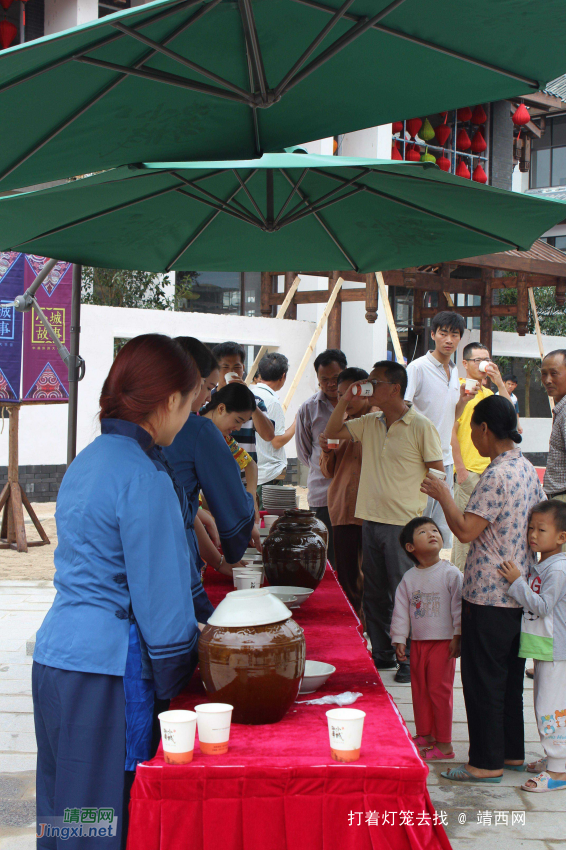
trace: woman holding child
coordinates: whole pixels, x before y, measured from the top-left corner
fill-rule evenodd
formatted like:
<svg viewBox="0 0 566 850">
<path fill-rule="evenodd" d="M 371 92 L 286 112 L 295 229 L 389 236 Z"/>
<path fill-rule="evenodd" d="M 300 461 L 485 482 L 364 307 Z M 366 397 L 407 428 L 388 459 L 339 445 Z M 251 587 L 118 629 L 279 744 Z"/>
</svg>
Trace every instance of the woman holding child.
<svg viewBox="0 0 566 850">
<path fill-rule="evenodd" d="M 464 512 L 457 507 L 445 484 L 431 477 L 424 478 L 421 490 L 441 504 L 449 527 L 460 541 L 471 543 L 466 562 L 463 580 L 461 669 L 469 732 L 469 763 L 441 774 L 453 781 L 499 783 L 504 769 L 524 769 L 524 730 L 522 697 L 525 659 L 518 656 L 523 606 L 509 592 L 509 583 L 499 569 L 503 561 L 513 561 L 525 578 L 536 558 L 527 541 L 527 528 L 532 509 L 545 498 L 535 470 L 515 445 L 521 442 L 515 411 L 511 403 L 503 397 L 490 396 L 475 407 L 471 422 L 472 440 L 480 455 L 491 458 L 491 462 L 482 475 Z"/>
</svg>

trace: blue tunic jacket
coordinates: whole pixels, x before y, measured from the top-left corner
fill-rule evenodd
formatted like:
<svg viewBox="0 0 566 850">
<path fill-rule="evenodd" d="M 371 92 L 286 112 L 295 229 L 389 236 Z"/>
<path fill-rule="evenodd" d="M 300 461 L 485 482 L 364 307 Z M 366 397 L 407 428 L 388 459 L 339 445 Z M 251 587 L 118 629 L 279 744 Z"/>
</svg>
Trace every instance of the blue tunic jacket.
<svg viewBox="0 0 566 850">
<path fill-rule="evenodd" d="M 131 622 L 135 620 L 148 650 L 157 696 L 164 699 L 173 697 L 186 685 L 197 664 L 198 630 L 191 593 L 191 560 L 179 501 L 169 474 L 155 465 L 145 452 L 152 441 L 148 433 L 132 423 L 120 422 L 124 434 L 102 434 L 76 457 L 66 474 L 58 495 L 56 517 L 59 543 L 55 553 L 55 600 L 37 635 L 34 661 L 60 669 L 125 676 Z"/>
<path fill-rule="evenodd" d="M 216 521 L 224 555 L 228 563 L 235 563 L 241 559 L 248 545 L 253 527 L 255 515 L 253 497 L 245 489 L 242 483 L 239 469 L 222 434 L 214 423 L 208 418 L 191 414 L 171 446 L 165 448 L 164 453 L 173 470 L 177 481 L 183 486 L 191 507 L 190 521 L 191 525 L 198 510 L 198 495 L 201 488 Z"/>
</svg>

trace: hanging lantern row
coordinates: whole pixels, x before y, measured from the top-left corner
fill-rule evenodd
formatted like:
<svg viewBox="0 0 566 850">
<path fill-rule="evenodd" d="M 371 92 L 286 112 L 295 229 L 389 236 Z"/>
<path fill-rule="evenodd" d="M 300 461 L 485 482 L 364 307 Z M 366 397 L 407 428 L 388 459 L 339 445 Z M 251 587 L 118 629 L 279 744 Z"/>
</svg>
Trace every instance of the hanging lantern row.
<svg viewBox="0 0 566 850">
<path fill-rule="evenodd" d="M 411 162 L 435 162 L 442 171 L 450 172 L 451 163 L 450 159 L 446 156 L 444 150 L 441 157 L 436 157 L 428 151 L 428 146 L 423 153 L 420 146 L 416 144 L 407 144 L 405 151 L 405 160 Z M 458 176 L 478 182 L 483 184 L 487 183 L 487 176 L 481 164 L 478 162 L 472 174 L 464 159 L 460 157 L 458 163 L 455 173 Z M 391 153 L 391 160 L 402 161 L 403 157 L 399 140 L 394 140 Z M 466 156 L 472 156 L 467 153 Z"/>
<path fill-rule="evenodd" d="M 3 49 L 9 48 L 18 33 L 18 29 L 11 21 L 5 20 L 0 21 L 0 43 Z"/>
</svg>

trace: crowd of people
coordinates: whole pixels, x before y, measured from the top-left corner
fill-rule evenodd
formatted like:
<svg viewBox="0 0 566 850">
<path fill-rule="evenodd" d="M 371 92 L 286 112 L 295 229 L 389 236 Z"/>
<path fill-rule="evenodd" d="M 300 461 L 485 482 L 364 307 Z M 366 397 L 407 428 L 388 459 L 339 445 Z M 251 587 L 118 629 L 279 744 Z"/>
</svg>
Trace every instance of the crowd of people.
<svg viewBox="0 0 566 850">
<path fill-rule="evenodd" d="M 77 456 L 64 477 L 57 503 L 56 597 L 37 636 L 32 675 L 37 744 L 37 813 L 44 821 L 81 806 L 114 808 L 122 830 L 108 848 L 123 846 L 127 829 L 127 802 L 136 764 L 153 756 L 158 742 L 156 716 L 187 683 L 196 668 L 198 636 L 213 609 L 200 578 L 205 564 L 229 576 L 250 544 L 262 551 L 258 525 L 263 485 L 283 483 L 288 470 L 285 447 L 294 436 L 299 459 L 308 466 L 308 503 L 329 530 L 328 557 L 348 598 L 364 625 L 377 670 L 396 668 L 396 682 L 411 682 L 417 731 L 415 741 L 425 760 L 451 758 L 452 692 L 456 659 L 460 655 L 470 738 L 469 763 L 444 774 L 454 781 L 499 782 L 505 768 L 536 773 L 523 787 L 538 792 L 566 787 L 566 558 L 561 551 L 566 539 L 566 351 L 553 352 L 542 362 L 542 382 L 556 405 L 543 491 L 534 467 L 521 455 L 513 376 L 502 377 L 485 346 L 474 341 L 462 349 L 466 379 L 459 379 L 452 359 L 464 331 L 463 317 L 446 310 L 432 320 L 433 349 L 407 366 L 385 359 L 366 369 L 349 366 L 342 351 L 327 349 L 313 363 L 320 391 L 303 403 L 289 427 L 279 397 L 290 367 L 284 354 L 267 354 L 259 363 L 257 380 L 249 387 L 244 382 L 245 350 L 230 340 L 211 349 L 195 338 L 148 334 L 129 341 L 116 356 L 100 396 L 101 435 Z M 546 760 L 525 765 L 522 699 L 525 657 L 534 658 L 535 708 Z M 451 559 L 441 558 L 454 536 Z"/>
</svg>

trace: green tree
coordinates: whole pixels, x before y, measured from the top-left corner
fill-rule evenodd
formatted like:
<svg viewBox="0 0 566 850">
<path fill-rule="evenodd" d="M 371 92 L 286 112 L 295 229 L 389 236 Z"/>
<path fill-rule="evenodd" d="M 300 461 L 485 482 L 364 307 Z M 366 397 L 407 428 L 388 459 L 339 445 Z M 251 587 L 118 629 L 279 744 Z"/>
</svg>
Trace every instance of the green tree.
<svg viewBox="0 0 566 850">
<path fill-rule="evenodd" d="M 128 307 L 159 310 L 171 310 L 178 309 L 182 298 L 187 298 L 196 277 L 196 272 L 184 272 L 182 286 L 176 288 L 175 298 L 168 297 L 166 290 L 167 278 L 160 273 L 126 270 L 84 267 L 82 277 L 82 303 L 103 306 Z"/>
<path fill-rule="evenodd" d="M 533 289 L 540 327 L 542 334 L 552 336 L 566 336 L 566 313 L 564 309 L 556 304 L 554 287 L 534 287 Z M 530 395 L 531 377 L 534 374 L 538 380 L 539 359 L 528 358 L 524 364 L 525 380 L 525 415 L 530 417 Z M 495 329 L 507 332 L 517 332 L 517 322 L 514 316 L 495 318 Z M 517 289 L 508 289 L 499 290 L 499 304 L 517 305 Z M 527 333 L 536 334 L 534 316 L 529 306 Z M 510 367 L 511 362 L 510 358 L 497 358 L 500 368 L 504 371 Z"/>
</svg>

